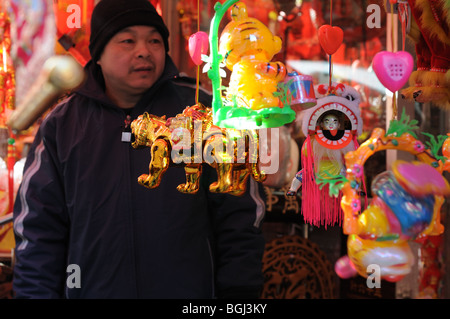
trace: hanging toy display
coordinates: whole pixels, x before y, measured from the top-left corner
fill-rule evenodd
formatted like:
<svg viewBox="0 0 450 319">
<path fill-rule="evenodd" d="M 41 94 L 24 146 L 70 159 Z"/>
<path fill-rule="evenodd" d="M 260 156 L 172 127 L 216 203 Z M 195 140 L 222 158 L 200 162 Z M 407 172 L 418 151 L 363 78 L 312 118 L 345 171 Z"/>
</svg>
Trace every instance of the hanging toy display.
<svg viewBox="0 0 450 319">
<path fill-rule="evenodd" d="M 198 104 L 199 87 L 200 71 L 200 65 L 203 63 L 202 58 L 208 51 L 209 43 L 209 39 L 208 35 L 204 32 L 199 30 L 199 26 L 197 32 L 193 34 L 189 37 L 188 44 L 188 48 L 190 57 L 193 62 L 197 67 L 196 78 L 196 103 Z"/>
<path fill-rule="evenodd" d="M 206 54 L 208 50 L 209 42 L 209 38 L 206 32 L 198 31 L 190 36 L 189 39 L 188 43 L 189 51 L 190 56 L 195 65 L 199 66 L 203 63 L 202 59 L 202 55 L 206 55 Z"/>
<path fill-rule="evenodd" d="M 439 136 L 437 140 L 429 134 L 422 133 L 430 137 L 430 141 L 424 144 L 415 137 L 413 122 L 403 113 L 400 121 L 392 120 L 388 131 L 378 128 L 373 131 L 371 137 L 355 151 L 346 154 L 345 159 L 347 174 L 344 183 L 339 186 L 343 194 L 341 205 L 344 211 L 343 232 L 348 235 L 347 250 L 348 255 L 339 259 L 335 266 L 336 273 L 342 278 L 348 278 L 358 274 L 367 278 L 367 267 L 372 264 L 379 265 L 381 278 L 388 281 L 395 282 L 401 279 L 410 272 L 414 261 L 408 242 L 442 234 L 444 229 L 440 222 L 440 209 L 444 201 L 444 196 L 450 195 L 450 185 L 442 175 L 443 170 L 449 162 L 448 153 L 443 151 L 444 157 L 437 154 L 447 136 Z M 364 179 L 364 163 L 376 152 L 388 149 L 401 150 L 414 155 L 418 160 L 411 162 L 398 160 L 393 163 L 391 171 L 384 172 L 376 176 L 372 183 L 373 200 L 362 213 L 360 195 L 358 190 Z"/>
<path fill-rule="evenodd" d="M 215 8 L 216 13 L 211 22 L 210 35 L 209 33 L 211 56 L 206 58 L 208 63 L 204 71 L 210 66 L 208 74 L 212 82 L 213 90 L 213 114 L 214 124 L 218 126 L 238 129 L 243 128 L 261 128 L 278 127 L 291 122 L 295 119 L 295 113 L 287 102 L 286 94 L 287 90 L 283 81 L 286 75 L 286 68 L 282 62 L 271 62 L 273 56 L 281 50 L 281 39 L 273 34 L 263 23 L 256 19 L 248 17 L 246 6 L 242 1 L 236 4 L 237 0 L 228 0 L 224 4 L 216 3 Z M 218 41 L 218 30 L 221 19 L 230 7 L 232 21 L 227 24 Z M 222 94 L 221 76 L 226 76 L 226 71 L 221 69 L 225 65 L 231 72 L 230 81 L 224 97 Z"/>
<path fill-rule="evenodd" d="M 394 28 L 393 29 L 394 21 L 394 5 L 396 4 L 396 0 L 389 0 L 390 4 L 392 30 L 391 41 L 392 52 L 388 51 L 383 51 L 379 52 L 374 56 L 372 64 L 373 69 L 376 75 L 382 84 L 393 93 L 392 102 L 392 117 L 397 118 L 397 91 L 399 90 L 407 83 L 414 66 L 414 61 L 410 53 L 404 50 L 404 44 L 402 51 L 394 52 L 395 45 Z"/>
<path fill-rule="evenodd" d="M 409 79 L 409 86 L 401 91 L 402 96 L 409 100 L 414 100 L 421 103 L 432 102 L 437 106 L 446 109 L 450 109 L 450 17 L 450 5 L 449 1 L 441 0 L 434 1 L 422 0 L 408 0 L 407 4 L 403 4 L 405 14 L 412 13 L 412 18 L 407 15 L 410 23 L 410 31 L 408 35 L 415 45 L 416 61 L 416 69 L 411 75 Z"/>
<path fill-rule="evenodd" d="M 347 152 L 357 148 L 357 138 L 362 132 L 362 121 L 359 108 L 360 96 L 358 92 L 350 86 L 345 84 L 332 82 L 332 56 L 341 46 L 343 39 L 343 31 L 340 27 L 332 26 L 332 1 L 330 1 L 330 24 L 321 26 L 318 31 L 318 36 L 321 47 L 329 56 L 329 85 L 320 84 L 315 87 L 316 91 L 317 105 L 302 112 L 302 130 L 306 139 L 303 144 L 301 152 L 301 169 L 294 178 L 285 196 L 296 196 L 298 191 L 302 186 L 302 212 L 305 222 L 317 226 L 327 226 L 341 223 L 343 214 L 340 205 L 340 196 L 330 196 L 327 184 L 324 188 L 321 184 L 321 180 L 341 176 L 345 173 L 344 156 Z"/>
<path fill-rule="evenodd" d="M 414 64 L 412 56 L 406 51 L 391 52 L 385 51 L 381 51 L 374 56 L 373 61 L 373 69 L 381 83 L 392 92 L 394 93 L 401 89 L 408 80 L 410 74 L 411 74 Z"/>
<path fill-rule="evenodd" d="M 208 51 L 208 35 L 204 32 L 200 31 L 198 26 L 198 31 L 189 37 L 189 54 L 197 69 L 196 104 L 185 108 L 181 114 L 168 119 L 145 113 L 141 115 L 131 123 L 132 134 L 136 137 L 132 144 L 133 148 L 144 147 L 149 147 L 151 154 L 148 174 L 142 174 L 138 179 L 138 183 L 150 189 L 158 187 L 163 175 L 170 165 L 183 163 L 186 175 L 186 182 L 177 187 L 177 191 L 188 194 L 194 194 L 198 192 L 203 163 L 206 163 L 216 169 L 218 180 L 209 186 L 210 191 L 216 193 L 228 193 L 235 196 L 242 196 L 246 191 L 247 180 L 250 175 L 258 182 L 263 182 L 266 178 L 265 172 L 260 171 L 259 150 L 259 135 L 257 129 L 236 129 L 220 127 L 214 124 L 212 108 L 205 106 L 198 101 L 199 91 L 199 68 L 205 55 Z"/>
<path fill-rule="evenodd" d="M 362 132 L 362 122 L 359 107 L 360 97 L 358 92 L 349 85 L 334 82 L 331 88 L 323 84 L 316 86 L 317 105 L 303 112 L 302 130 L 306 138 L 301 151 L 301 162 L 302 168 L 293 180 L 287 196 L 296 196 L 298 190 L 302 186 L 302 213 L 306 222 L 316 226 L 341 224 L 342 218 L 342 211 L 340 207 L 340 197 L 329 196 L 328 186 L 322 187 L 317 184 L 319 180 L 345 174 L 344 156 L 347 152 L 355 150 L 358 146 L 356 139 Z"/>
<path fill-rule="evenodd" d="M 342 45 L 344 34 L 343 30 L 337 26 L 333 26 L 332 23 L 333 1 L 331 0 L 330 3 L 330 21 L 329 25 L 326 24 L 321 26 L 318 30 L 318 36 L 320 45 L 325 52 L 326 52 L 328 56 L 329 72 L 329 91 L 332 87 L 332 56 L 340 47 Z"/>
<path fill-rule="evenodd" d="M 318 31 L 318 36 L 320 44 L 324 51 L 330 56 L 331 56 L 338 50 L 341 45 L 343 41 L 344 32 L 340 27 L 328 25 L 322 25 Z"/>
<path fill-rule="evenodd" d="M 131 123 L 131 128 L 136 140 L 131 145 L 136 148 L 144 146 L 151 148 L 151 161 L 149 165 L 149 173 L 141 175 L 138 180 L 139 184 L 151 189 L 159 186 L 162 176 L 170 165 L 184 163 L 186 175 L 186 183 L 179 185 L 177 190 L 183 193 L 194 194 L 198 191 L 202 164 L 207 163 L 216 169 L 218 180 L 210 185 L 209 191 L 219 193 L 228 193 L 232 195 L 239 196 L 245 193 L 247 180 L 250 175 L 258 182 L 264 181 L 266 175 L 259 170 L 259 139 L 257 130 L 237 130 L 220 128 L 212 124 L 212 115 L 211 108 L 205 107 L 200 103 L 187 108 L 180 114 L 173 118 L 168 119 L 145 113 Z"/>
</svg>

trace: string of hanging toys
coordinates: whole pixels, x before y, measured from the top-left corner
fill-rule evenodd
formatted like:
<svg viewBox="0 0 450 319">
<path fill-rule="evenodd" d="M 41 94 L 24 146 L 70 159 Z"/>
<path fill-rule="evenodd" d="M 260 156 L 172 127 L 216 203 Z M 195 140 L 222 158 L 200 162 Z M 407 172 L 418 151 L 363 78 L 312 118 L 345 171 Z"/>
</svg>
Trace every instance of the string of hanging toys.
<svg viewBox="0 0 450 319">
<path fill-rule="evenodd" d="M 397 112 L 396 93 L 406 82 L 411 73 L 413 65 L 412 55 L 405 51 L 404 37 L 408 16 L 403 6 L 399 5 L 400 19 L 402 23 L 402 51 L 394 52 L 394 34 L 391 28 L 392 51 L 381 51 L 373 58 L 373 68 L 381 83 L 393 93 L 393 115 L 387 130 L 376 128 L 368 139 L 354 151 L 350 151 L 345 154 L 346 176 L 320 179 L 320 183 L 328 184 L 330 196 L 342 195 L 340 202 L 344 213 L 343 220 L 343 233 L 348 235 L 347 246 L 347 254 L 339 259 L 335 265 L 335 270 L 339 277 L 348 278 L 358 275 L 368 278 L 368 270 L 371 265 L 378 265 L 380 278 L 387 281 L 397 282 L 410 273 L 415 261 L 409 242 L 425 242 L 441 235 L 445 230 L 440 221 L 440 210 L 446 196 L 450 195 L 450 184 L 441 174 L 450 169 L 450 135 L 440 135 L 436 138 L 429 133 L 420 132 L 430 140 L 422 142 L 415 132 L 418 128 L 416 120 L 410 120 L 404 109 L 399 119 Z M 375 176 L 371 186 L 372 198 L 369 205 L 362 206 L 361 187 L 364 183 L 364 164 L 374 153 L 388 149 L 405 151 L 415 156 L 416 160 L 409 162 L 397 160 L 392 164 L 392 168 Z M 390 1 L 391 25 L 395 24 L 393 6 L 398 1 Z"/>
<path fill-rule="evenodd" d="M 306 138 L 301 149 L 301 169 L 293 179 L 289 189 L 286 193 L 287 196 L 297 196 L 297 192 L 301 187 L 302 205 L 302 212 L 305 222 L 317 226 L 329 226 L 342 223 L 343 212 L 340 206 L 341 195 L 337 192 L 335 196 L 329 196 L 329 186 L 322 181 L 343 177 L 345 173 L 344 155 L 348 152 L 354 150 L 358 147 L 357 138 L 362 132 L 362 122 L 359 105 L 361 99 L 359 93 L 349 85 L 342 83 L 336 83 L 332 81 L 333 75 L 333 56 L 338 50 L 343 42 L 344 34 L 343 30 L 337 26 L 333 26 L 332 16 L 333 2 L 330 0 L 330 24 L 322 25 L 318 30 L 318 36 L 321 47 L 328 54 L 329 74 L 328 84 L 319 84 L 315 86 L 316 105 L 303 111 L 302 124 L 302 131 Z"/>
<path fill-rule="evenodd" d="M 374 56 L 372 64 L 373 69 L 380 82 L 389 90 L 392 92 L 392 118 L 397 120 L 397 91 L 401 89 L 408 81 L 414 66 L 414 62 L 413 58 L 409 52 L 405 51 L 405 31 L 407 19 L 406 18 L 406 10 L 402 9 L 401 20 L 403 37 L 402 38 L 402 51 L 394 51 L 396 47 L 395 42 L 396 41 L 394 23 L 395 20 L 394 7 L 397 3 L 397 0 L 389 0 L 390 7 L 391 29 L 391 46 L 391 51 L 383 51 L 379 52 Z"/>
<path fill-rule="evenodd" d="M 302 126 L 303 131 L 307 138 L 302 148 L 302 166 L 286 195 L 294 196 L 302 186 L 302 212 L 306 222 L 318 226 L 343 222 L 343 232 L 348 235 L 347 254 L 338 260 L 335 266 L 336 273 L 343 279 L 358 275 L 368 277 L 367 268 L 374 264 L 379 265 L 381 279 L 394 282 L 398 281 L 411 272 L 414 261 L 408 242 L 425 240 L 442 234 L 444 229 L 440 222 L 440 209 L 446 196 L 450 193 L 450 185 L 441 173 L 450 169 L 449 136 L 441 135 L 436 138 L 430 134 L 421 132 L 430 139 L 424 143 L 420 141 L 415 133 L 417 121 L 409 119 L 403 110 L 401 118 L 397 118 L 396 92 L 407 82 L 413 66 L 412 56 L 405 49 L 404 38 L 401 52 L 394 52 L 394 41 L 391 46 L 392 50 L 379 52 L 373 60 L 373 68 L 381 83 L 393 93 L 393 114 L 388 131 L 377 127 L 363 144 L 358 146 L 356 139 L 361 121 L 359 117 L 359 94 L 344 84 L 332 83 L 332 55 L 341 42 L 332 43 L 334 39 L 340 40 L 340 30 L 332 26 L 330 17 L 330 25 L 324 25 L 319 30 L 319 39 L 322 47 L 329 55 L 329 86 L 321 84 L 316 87 L 317 105 L 305 111 Z M 396 160 L 391 169 L 376 176 L 372 182 L 371 189 L 373 197 L 369 205 L 366 197 L 364 207 L 361 196 L 366 193 L 364 167 L 365 161 L 375 153 L 389 149 L 401 150 L 413 154 L 418 160 L 411 162 Z M 335 148 L 333 138 L 339 131 L 328 122 L 339 122 L 338 116 L 326 113 L 332 108 L 343 110 L 352 125 L 349 130 L 353 137 L 354 144 L 349 148 L 337 151 L 344 142 L 339 139 Z M 408 16 L 402 11 L 401 21 L 403 36 Z M 352 100 L 356 109 L 350 109 Z M 395 17 L 391 6 L 391 18 Z M 335 172 L 340 166 L 341 172 Z M 391 40 L 396 39 L 392 33 Z"/>
<path fill-rule="evenodd" d="M 137 137 L 132 146 L 146 145 L 153 149 L 153 145 L 169 149 L 169 145 L 152 135 L 154 131 L 159 131 L 159 137 L 166 136 L 172 150 L 171 154 L 165 152 L 169 158 L 161 159 L 153 153 L 150 165 L 150 174 L 142 174 L 139 178 L 139 183 L 148 188 L 157 187 L 165 171 L 172 162 L 185 162 L 186 183 L 178 186 L 178 191 L 186 193 L 196 193 L 201 172 L 201 164 L 205 162 L 214 167 L 219 179 L 208 188 L 212 192 L 228 193 L 239 196 L 246 192 L 246 181 L 250 175 L 257 181 L 263 181 L 267 175 L 260 170 L 258 129 L 281 126 L 294 120 L 296 113 L 290 107 L 287 95 L 287 88 L 284 83 L 286 69 L 282 62 L 270 62 L 274 55 L 281 50 L 281 39 L 273 35 L 267 27 L 258 20 L 248 17 L 245 4 L 236 0 L 229 0 L 223 4 L 217 3 L 214 8 L 216 12 L 212 20 L 209 35 L 199 30 L 189 38 L 189 53 L 197 69 L 196 105 L 187 107 L 181 114 L 167 120 L 147 114 L 143 114 L 131 124 L 132 131 Z M 199 79 L 199 67 L 205 61 L 203 69 L 212 81 L 212 108 L 206 107 L 198 101 Z M 231 20 L 225 27 L 219 39 L 218 34 L 219 25 L 224 15 L 231 8 Z M 221 78 L 226 76 L 225 65 L 231 72 L 229 87 L 224 88 L 221 83 Z M 165 165 L 154 165 L 157 161 L 165 163 Z M 175 156 L 173 150 L 180 151 Z M 210 50 L 210 56 L 205 54 Z"/>
</svg>

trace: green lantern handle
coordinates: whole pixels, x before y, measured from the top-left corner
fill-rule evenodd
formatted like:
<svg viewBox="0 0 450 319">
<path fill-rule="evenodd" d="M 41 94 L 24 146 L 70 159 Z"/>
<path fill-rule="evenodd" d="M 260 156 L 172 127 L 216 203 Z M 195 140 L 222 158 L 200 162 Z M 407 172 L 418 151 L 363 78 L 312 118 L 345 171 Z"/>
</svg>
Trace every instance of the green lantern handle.
<svg viewBox="0 0 450 319">
<path fill-rule="evenodd" d="M 213 97 L 212 104 L 212 108 L 214 116 L 213 120 L 216 124 L 217 121 L 216 116 L 223 105 L 222 96 L 222 89 L 220 73 L 220 64 L 223 58 L 218 52 L 218 35 L 220 23 L 223 17 L 230 7 L 234 4 L 240 0 L 228 0 L 223 4 L 217 2 L 214 7 L 214 9 L 216 12 L 211 22 L 209 35 L 211 58 L 211 68 L 208 72 L 208 75 L 212 82 Z"/>
</svg>

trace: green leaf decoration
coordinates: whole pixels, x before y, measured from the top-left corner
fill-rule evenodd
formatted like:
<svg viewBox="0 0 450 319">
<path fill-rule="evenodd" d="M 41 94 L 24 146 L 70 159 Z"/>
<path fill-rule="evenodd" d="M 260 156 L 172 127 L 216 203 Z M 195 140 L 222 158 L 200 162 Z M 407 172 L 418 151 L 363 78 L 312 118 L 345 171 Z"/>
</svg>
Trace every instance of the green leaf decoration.
<svg viewBox="0 0 450 319">
<path fill-rule="evenodd" d="M 391 135 L 398 136 L 398 137 L 403 135 L 404 133 L 408 133 L 417 138 L 417 136 L 414 131 L 420 128 L 417 126 L 418 122 L 416 119 L 410 120 L 410 117 L 405 113 L 405 109 L 403 109 L 402 114 L 400 120 L 391 120 L 389 127 L 386 133 L 386 136 Z"/>
<path fill-rule="evenodd" d="M 340 191 L 343 187 L 346 182 L 350 181 L 344 176 L 339 174 L 335 175 L 329 174 L 326 170 L 325 173 L 328 177 L 322 177 L 318 175 L 316 175 L 316 183 L 319 187 L 321 190 L 324 186 L 329 185 L 329 195 L 332 197 L 338 197 Z"/>
<path fill-rule="evenodd" d="M 441 149 L 443 144 L 447 138 L 449 136 L 445 135 L 438 135 L 436 140 L 436 137 L 429 133 L 424 132 L 420 132 L 429 138 L 429 141 L 426 141 L 425 144 L 430 150 L 431 154 L 439 161 L 446 162 L 447 158 L 443 156 L 438 154 L 439 150 Z"/>
</svg>

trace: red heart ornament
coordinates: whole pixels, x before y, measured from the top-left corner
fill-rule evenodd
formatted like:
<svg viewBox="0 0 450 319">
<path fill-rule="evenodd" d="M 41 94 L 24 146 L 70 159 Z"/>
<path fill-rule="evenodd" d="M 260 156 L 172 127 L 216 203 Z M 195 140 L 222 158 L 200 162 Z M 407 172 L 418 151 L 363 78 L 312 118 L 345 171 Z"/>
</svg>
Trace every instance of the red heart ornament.
<svg viewBox="0 0 450 319">
<path fill-rule="evenodd" d="M 328 25 L 322 25 L 318 31 L 318 36 L 320 44 L 323 49 L 327 54 L 332 55 L 338 50 L 341 45 L 343 41 L 344 32 L 340 27 Z"/>
</svg>

